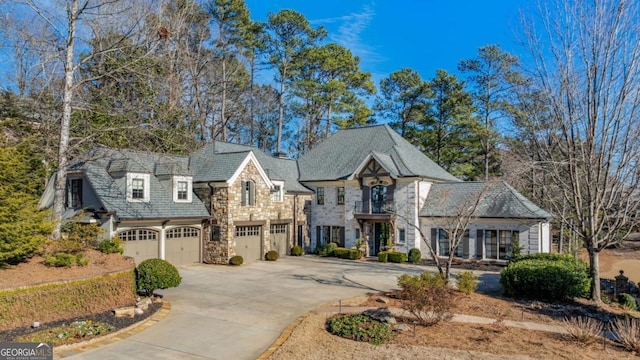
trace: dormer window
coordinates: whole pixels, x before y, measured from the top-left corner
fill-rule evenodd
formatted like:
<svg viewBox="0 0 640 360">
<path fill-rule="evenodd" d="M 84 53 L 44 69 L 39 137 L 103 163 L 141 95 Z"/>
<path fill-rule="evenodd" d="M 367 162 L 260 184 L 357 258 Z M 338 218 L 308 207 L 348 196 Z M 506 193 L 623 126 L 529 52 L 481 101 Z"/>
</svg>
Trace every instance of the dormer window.
<svg viewBox="0 0 640 360">
<path fill-rule="evenodd" d="M 280 182 L 274 181 L 274 187 L 273 191 L 271 195 L 272 197 L 272 201 L 278 202 L 282 202 L 284 197 L 283 184 L 284 183 Z"/>
<path fill-rule="evenodd" d="M 174 202 L 192 202 L 192 178 L 184 176 L 173 176 L 173 196 Z"/>
<path fill-rule="evenodd" d="M 127 181 L 127 201 L 132 202 L 149 202 L 150 198 L 150 174 L 132 173 L 127 173 L 126 179 Z"/>
</svg>

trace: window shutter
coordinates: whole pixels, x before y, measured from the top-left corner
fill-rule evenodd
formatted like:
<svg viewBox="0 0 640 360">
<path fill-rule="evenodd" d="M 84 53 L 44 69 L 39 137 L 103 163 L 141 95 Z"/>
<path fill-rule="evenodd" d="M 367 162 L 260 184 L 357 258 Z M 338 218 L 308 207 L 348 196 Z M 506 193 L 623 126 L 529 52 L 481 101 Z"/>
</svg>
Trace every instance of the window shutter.
<svg viewBox="0 0 640 360">
<path fill-rule="evenodd" d="M 431 237 L 430 241 L 432 249 L 436 255 L 437 253 L 438 255 L 437 244 L 437 229 L 435 228 L 431 228 Z"/>
<path fill-rule="evenodd" d="M 249 186 L 249 205 L 254 205 L 255 203 L 255 186 L 254 182 L 250 181 L 248 182 Z"/>
<path fill-rule="evenodd" d="M 478 259 L 482 259 L 483 257 L 483 246 L 484 230 L 480 229 L 478 229 L 476 235 L 476 258 Z"/>
<path fill-rule="evenodd" d="M 463 253 L 462 251 L 463 258 L 469 258 L 470 253 L 469 248 L 470 248 L 469 239 L 469 230 L 465 230 L 462 240 Z"/>
</svg>

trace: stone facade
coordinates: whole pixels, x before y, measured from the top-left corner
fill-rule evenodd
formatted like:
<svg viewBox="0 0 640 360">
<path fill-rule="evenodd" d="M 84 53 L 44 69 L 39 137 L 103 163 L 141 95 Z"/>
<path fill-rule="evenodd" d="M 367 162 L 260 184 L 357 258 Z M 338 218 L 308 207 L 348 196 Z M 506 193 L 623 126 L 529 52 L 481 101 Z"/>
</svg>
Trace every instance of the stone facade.
<svg viewBox="0 0 640 360">
<path fill-rule="evenodd" d="M 216 236 L 205 238 L 203 257 L 204 263 L 228 264 L 229 259 L 236 254 L 235 230 L 236 226 L 253 225 L 258 225 L 262 227 L 261 236 L 261 249 L 263 254 L 272 249 L 270 231 L 270 224 L 288 224 L 288 247 L 293 246 L 297 240 L 294 236 L 297 232 L 297 226 L 294 226 L 294 218 L 298 225 L 303 225 L 303 242 L 308 242 L 308 225 L 305 201 L 311 201 L 312 195 L 285 194 L 282 201 L 273 201 L 270 187 L 261 175 L 253 161 L 250 161 L 230 186 L 219 185 L 214 187 L 210 197 L 211 201 L 212 226 L 211 230 Z M 254 205 L 242 205 L 242 194 L 243 184 L 248 181 L 254 182 L 255 200 Z M 297 212 L 294 217 L 294 206 Z"/>
</svg>

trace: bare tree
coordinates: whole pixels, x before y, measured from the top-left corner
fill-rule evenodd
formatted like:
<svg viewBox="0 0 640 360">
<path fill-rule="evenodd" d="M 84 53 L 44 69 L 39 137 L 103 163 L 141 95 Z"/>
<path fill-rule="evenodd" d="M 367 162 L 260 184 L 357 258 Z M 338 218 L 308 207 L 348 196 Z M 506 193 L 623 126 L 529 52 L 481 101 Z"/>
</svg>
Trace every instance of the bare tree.
<svg viewBox="0 0 640 360">
<path fill-rule="evenodd" d="M 592 281 L 591 296 L 594 301 L 600 302 L 599 252 L 617 241 L 623 240 L 640 221 L 637 212 L 640 207 L 640 162 L 640 24 L 637 20 L 640 9 L 640 2 L 627 0 L 616 1 L 596 0 L 587 2 L 572 0 L 552 0 L 538 4 L 539 17 L 535 19 L 523 16 L 523 39 L 530 53 L 533 65 L 530 70 L 536 90 L 540 92 L 548 105 L 548 110 L 532 113 L 528 125 L 533 135 L 532 146 L 537 152 L 535 167 L 547 173 L 547 183 L 538 185 L 559 187 L 560 196 L 548 199 L 556 214 L 566 214 L 561 220 L 567 228 L 579 235 L 588 251 Z M 545 192 L 546 197 L 558 192 Z"/>
<path fill-rule="evenodd" d="M 97 54 L 83 56 L 79 55 L 87 50 L 88 44 L 98 34 L 113 32 L 130 36 L 142 25 L 141 17 L 147 13 L 141 8 L 142 2 L 134 3 L 115 0 L 60 0 L 53 2 L 41 2 L 33 0 L 2 1 L 1 5 L 16 17 L 26 16 L 34 22 L 34 28 L 44 29 L 42 40 L 38 45 L 38 51 L 46 64 L 41 65 L 54 76 L 64 79 L 61 94 L 61 114 L 57 161 L 58 170 L 55 177 L 54 220 L 56 225 L 51 237 L 57 240 L 60 236 L 60 228 L 66 193 L 66 171 L 70 157 L 70 129 L 76 93 L 82 85 L 94 79 L 89 78 L 81 79 L 79 75 L 79 68 Z M 116 46 L 100 50 L 102 53 L 116 51 L 118 42 Z M 136 10 L 137 16 L 133 16 L 132 10 Z"/>
</svg>

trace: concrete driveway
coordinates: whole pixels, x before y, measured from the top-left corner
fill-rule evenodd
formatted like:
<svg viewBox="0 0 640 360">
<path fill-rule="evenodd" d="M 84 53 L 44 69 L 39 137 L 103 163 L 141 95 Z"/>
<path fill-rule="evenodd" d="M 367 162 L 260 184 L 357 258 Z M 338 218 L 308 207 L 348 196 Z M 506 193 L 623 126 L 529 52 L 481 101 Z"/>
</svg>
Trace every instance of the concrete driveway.
<svg viewBox="0 0 640 360">
<path fill-rule="evenodd" d="M 240 267 L 197 265 L 178 268 L 184 280 L 178 288 L 157 291 L 173 306 L 169 315 L 155 326 L 118 342 L 76 355 L 73 359 L 244 359 L 255 359 L 271 345 L 285 328 L 299 316 L 328 302 L 351 298 L 373 292 L 390 290 L 396 287 L 397 276 L 403 273 L 419 273 L 428 268 L 420 266 L 351 261 L 306 256 L 302 257 L 286 257 L 274 262 L 260 262 Z M 485 273 L 485 285 L 495 286 L 495 276 Z"/>
</svg>

